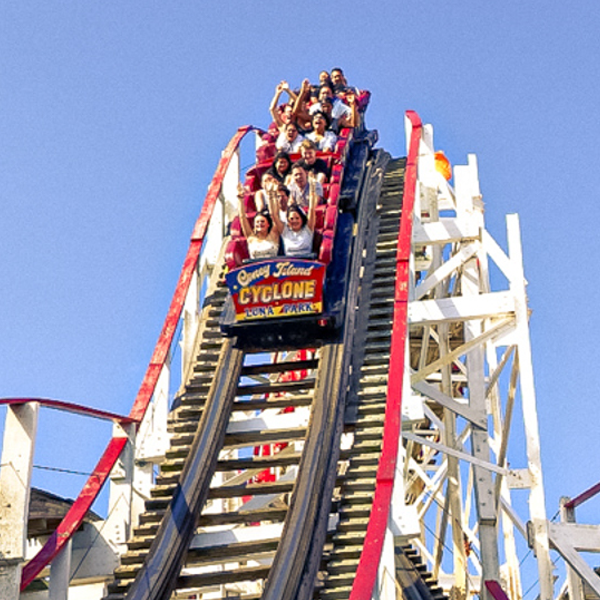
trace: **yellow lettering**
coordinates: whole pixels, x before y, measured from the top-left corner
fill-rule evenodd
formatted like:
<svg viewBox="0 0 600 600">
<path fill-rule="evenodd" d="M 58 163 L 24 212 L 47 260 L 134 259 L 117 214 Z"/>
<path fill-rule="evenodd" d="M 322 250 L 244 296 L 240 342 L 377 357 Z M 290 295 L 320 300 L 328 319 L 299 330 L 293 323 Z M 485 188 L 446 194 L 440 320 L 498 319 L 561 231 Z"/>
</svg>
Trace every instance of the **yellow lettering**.
<svg viewBox="0 0 600 600">
<path fill-rule="evenodd" d="M 296 281 L 298 282 L 293 282 L 293 298 L 296 299 L 300 299 L 304 297 L 303 292 L 304 286 L 304 282 L 300 281 Z"/>
<path fill-rule="evenodd" d="M 249 303 L 251 298 L 251 296 L 250 291 L 246 288 L 241 288 L 238 295 L 238 302 L 243 305 Z"/>
<path fill-rule="evenodd" d="M 288 299 L 292 297 L 293 291 L 293 286 L 292 282 L 288 281 L 285 281 L 282 286 L 282 296 L 284 299 Z"/>
</svg>

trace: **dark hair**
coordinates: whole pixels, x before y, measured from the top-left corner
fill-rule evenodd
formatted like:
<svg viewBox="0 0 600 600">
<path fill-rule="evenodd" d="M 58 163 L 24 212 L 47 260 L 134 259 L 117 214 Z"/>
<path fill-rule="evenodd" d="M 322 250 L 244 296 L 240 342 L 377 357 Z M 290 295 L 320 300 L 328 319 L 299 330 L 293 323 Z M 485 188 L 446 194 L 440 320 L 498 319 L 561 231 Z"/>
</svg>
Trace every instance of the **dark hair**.
<svg viewBox="0 0 600 600">
<path fill-rule="evenodd" d="M 327 75 L 327 79 L 325 80 L 325 84 L 332 87 L 331 76 L 330 78 L 330 73 L 325 70 L 321 70 L 319 73 L 319 82 L 321 82 L 321 78 L 320 77 L 321 73 L 326 73 Z M 320 83 L 320 85 L 323 85 L 323 83 Z"/>
<path fill-rule="evenodd" d="M 290 192 L 290 191 L 287 186 L 286 186 L 282 183 L 280 183 L 277 188 L 277 191 L 283 191 L 289 198 Z"/>
<path fill-rule="evenodd" d="M 275 170 L 275 166 L 278 161 L 279 160 L 283 158 L 284 159 L 288 162 L 288 171 L 292 164 L 292 163 L 291 159 L 288 153 L 284 151 L 280 151 L 278 152 L 277 152 L 273 159 L 272 166 Z"/>
<path fill-rule="evenodd" d="M 256 220 L 256 217 L 260 216 L 264 217 L 267 221 L 269 225 L 268 229 L 268 233 L 270 233 L 273 226 L 273 221 L 271 216 L 268 211 L 264 210 L 263 210 L 256 213 L 255 218 Z"/>
<path fill-rule="evenodd" d="M 338 67 L 335 67 L 330 70 L 330 73 L 333 73 L 335 71 L 339 72 L 343 77 L 344 74 L 342 69 Z"/>
<path fill-rule="evenodd" d="M 302 223 L 302 227 L 306 226 L 308 222 L 308 219 L 306 215 L 302 209 L 298 204 L 293 204 L 288 206 L 286 213 L 286 217 L 288 217 L 291 212 L 295 212 L 300 216 Z"/>
<path fill-rule="evenodd" d="M 326 128 L 329 128 L 330 124 L 330 120 L 328 116 L 323 111 L 319 110 L 317 110 L 312 114 L 311 123 L 315 116 L 319 115 L 324 119 L 326 124 Z"/>
<path fill-rule="evenodd" d="M 291 171 L 292 171 L 296 168 L 301 168 L 306 171 L 304 164 L 301 160 L 299 160 L 292 164 Z"/>
<path fill-rule="evenodd" d="M 271 166 L 267 169 L 266 173 L 271 174 L 279 183 L 283 182 L 290 171 L 292 162 L 290 157 L 288 153 L 284 151 L 279 151 L 274 157 Z M 283 159 L 287 161 L 287 166 L 281 175 L 277 170 L 276 165 L 278 160 Z"/>
</svg>

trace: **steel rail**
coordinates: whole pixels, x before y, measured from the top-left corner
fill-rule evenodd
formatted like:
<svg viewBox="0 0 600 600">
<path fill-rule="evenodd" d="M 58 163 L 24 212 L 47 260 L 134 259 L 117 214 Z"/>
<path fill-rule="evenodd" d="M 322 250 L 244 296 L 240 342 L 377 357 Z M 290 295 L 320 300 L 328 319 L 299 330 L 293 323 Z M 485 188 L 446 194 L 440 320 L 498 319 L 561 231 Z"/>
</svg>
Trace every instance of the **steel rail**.
<svg viewBox="0 0 600 600">
<path fill-rule="evenodd" d="M 286 519 L 279 546 L 268 576 L 263 594 L 263 600 L 291 600 L 295 598 L 309 552 L 321 504 L 325 502 L 330 504 L 331 498 L 324 497 L 322 493 L 330 465 L 330 455 L 339 444 L 332 444 L 340 432 L 336 432 L 339 415 L 343 415 L 343 374 L 341 370 L 345 347 L 337 342 L 323 347 L 318 372 L 310 428 L 307 435 L 289 511 Z"/>
<path fill-rule="evenodd" d="M 223 443 L 243 362 L 244 352 L 234 348 L 234 339 L 228 339 L 224 344 L 209 395 L 181 477 L 165 515 L 162 520 L 147 557 L 126 596 L 127 600 L 167 600 L 175 587 L 183 559 L 194 534 L 199 514 L 208 497 L 211 481 Z"/>
<path fill-rule="evenodd" d="M 300 464 L 298 476 L 281 540 L 267 579 L 262 600 L 295 600 L 312 597 L 315 579 L 323 551 L 337 470 L 349 372 L 350 355 L 353 342 L 355 311 L 350 308 L 355 306 L 360 280 L 359 276 L 366 225 L 366 202 L 361 197 L 359 213 L 357 219 L 358 231 L 353 239 L 347 265 L 346 311 L 340 340 L 324 346 L 320 361 L 310 426 Z M 363 192 L 362 184 L 368 167 L 359 156 L 355 165 L 349 164 L 345 168 L 355 171 L 356 195 Z"/>
<path fill-rule="evenodd" d="M 242 140 L 249 132 L 260 130 L 252 126 L 239 127 L 223 152 L 203 203 L 201 212 L 193 230 L 190 243 L 171 303 L 160 334 L 141 385 L 128 417 L 134 424 L 140 424 L 149 405 L 161 372 L 166 362 L 175 337 L 177 326 L 183 307 L 201 252 L 207 229 L 222 187 L 223 180 L 230 163 Z M 25 589 L 38 575 L 60 552 L 80 526 L 85 516 L 100 492 L 120 454 L 127 442 L 127 437 L 113 436 L 109 442 L 97 465 L 75 501 L 47 542 L 33 558 L 22 568 L 21 591 Z"/>
<path fill-rule="evenodd" d="M 365 285 L 360 273 L 363 262 L 363 252 L 368 242 L 368 230 L 381 188 L 381 176 L 389 159 L 389 154 L 377 150 L 365 166 L 361 178 L 357 195 L 360 199 L 358 204 L 359 210 L 356 221 L 358 225 L 352 258 L 352 265 L 350 271 L 350 283 L 347 294 L 347 306 L 358 306 L 359 287 Z M 329 456 L 329 463 L 317 519 L 311 541 L 311 549 L 297 593 L 296 600 L 309 600 L 314 596 L 315 582 L 322 559 L 324 546 L 326 541 L 331 510 L 331 501 L 337 478 L 337 469 L 340 453 L 340 440 L 344 427 L 344 420 L 346 409 L 346 401 L 341 403 L 341 411 L 336 414 L 337 419 L 332 441 L 333 446 Z M 352 348 L 356 343 L 357 310 L 348 310 L 345 317 L 342 363 L 342 389 L 348 393 L 349 373 L 352 357 Z"/>
<path fill-rule="evenodd" d="M 386 398 L 386 407 L 381 456 L 377 472 L 373 503 L 363 547 L 355 578 L 350 595 L 350 600 L 368 600 L 372 598 L 380 561 L 390 509 L 401 431 L 401 409 L 407 335 L 407 318 L 409 283 L 409 264 L 411 248 L 412 228 L 416 186 L 418 158 L 422 127 L 420 119 L 414 111 L 407 111 L 406 115 L 412 126 L 405 175 L 405 180 L 396 257 L 396 276 L 394 300 L 394 316 L 393 320 L 388 384 Z"/>
<path fill-rule="evenodd" d="M 210 484 L 227 427 L 227 418 L 231 410 L 235 392 L 243 393 L 245 387 L 238 384 L 242 353 L 234 348 L 236 342 L 232 337 L 227 344 L 228 350 L 221 355 L 209 397 L 173 498 L 162 521 L 146 558 L 126 596 L 127 600 L 167 600 L 177 585 L 178 574 L 193 535 L 199 516 L 208 496 Z M 324 347 L 319 365 L 310 426 L 303 451 L 294 493 L 275 560 L 268 574 L 265 598 L 270 593 L 278 600 L 285 596 L 291 598 L 301 579 L 307 555 L 311 549 L 314 528 L 319 516 L 322 503 L 331 503 L 331 494 L 323 494 L 324 484 L 337 460 L 331 461 L 331 455 L 340 445 L 334 441 L 341 435 L 344 404 L 342 391 L 346 389 L 342 366 L 345 353 L 341 344 L 333 343 Z M 353 221 L 347 214 L 349 223 L 345 229 L 351 232 Z M 253 393 L 262 393 L 258 386 L 252 386 Z"/>
</svg>

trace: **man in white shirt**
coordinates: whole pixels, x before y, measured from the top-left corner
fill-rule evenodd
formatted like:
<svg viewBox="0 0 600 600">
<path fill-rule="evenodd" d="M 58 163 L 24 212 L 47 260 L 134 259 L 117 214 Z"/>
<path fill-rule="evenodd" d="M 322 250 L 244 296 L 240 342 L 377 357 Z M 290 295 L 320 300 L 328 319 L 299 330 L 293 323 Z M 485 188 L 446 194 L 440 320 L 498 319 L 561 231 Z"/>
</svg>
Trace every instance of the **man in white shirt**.
<svg viewBox="0 0 600 600">
<path fill-rule="evenodd" d="M 297 162 L 292 167 L 292 182 L 289 187 L 290 193 L 290 204 L 296 204 L 304 208 L 308 208 L 309 204 L 309 197 L 310 189 L 307 172 L 302 165 Z M 323 199 L 323 188 L 320 182 L 316 181 L 315 184 L 315 189 L 318 200 L 317 203 L 321 203 Z"/>
<path fill-rule="evenodd" d="M 287 152 L 288 154 L 297 153 L 300 151 L 300 146 L 305 136 L 300 135 L 297 128 L 296 123 L 290 122 L 285 125 L 285 129 L 279 135 L 276 142 L 276 147 L 278 150 Z"/>
<path fill-rule="evenodd" d="M 333 106 L 331 115 L 334 120 L 343 116 L 350 120 L 352 115 L 352 111 L 350 107 L 344 103 L 341 99 L 335 97 L 331 88 L 325 85 L 320 87 L 318 98 L 318 102 L 314 104 L 309 108 L 309 112 L 311 115 L 318 111 L 322 111 L 321 103 L 326 97 L 331 101 Z"/>
</svg>

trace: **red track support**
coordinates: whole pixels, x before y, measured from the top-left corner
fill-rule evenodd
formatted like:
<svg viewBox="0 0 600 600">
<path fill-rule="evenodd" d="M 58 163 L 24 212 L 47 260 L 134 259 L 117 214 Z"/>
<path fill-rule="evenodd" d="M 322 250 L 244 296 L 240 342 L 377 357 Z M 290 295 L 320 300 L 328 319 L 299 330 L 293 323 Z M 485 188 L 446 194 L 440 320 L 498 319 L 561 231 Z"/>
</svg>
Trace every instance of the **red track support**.
<svg viewBox="0 0 600 600">
<path fill-rule="evenodd" d="M 57 528 L 43 547 L 24 567 L 22 571 L 21 587 L 22 591 L 32 582 L 45 566 L 53 560 L 81 525 L 87 513 L 109 475 L 111 470 L 128 440 L 124 437 L 113 437 L 79 495 Z"/>
<path fill-rule="evenodd" d="M 564 506 L 569 509 L 573 509 L 580 505 L 584 502 L 591 498 L 600 493 L 600 482 L 593 486 L 569 501 Z"/>
<path fill-rule="evenodd" d="M 12 406 L 35 402 L 41 406 L 90 417 L 114 421 L 123 424 L 127 424 L 133 421 L 128 417 L 109 412 L 91 408 L 81 405 L 57 400 L 42 398 L 1 398 L 0 405 L 12 405 Z"/>
<path fill-rule="evenodd" d="M 376 485 L 372 509 L 363 548 L 356 575 L 349 600 L 371 600 L 381 557 L 391 503 L 401 430 L 401 413 L 402 393 L 407 335 L 407 315 L 409 284 L 409 262 L 411 249 L 412 227 L 416 185 L 418 156 L 422 125 L 418 115 L 412 111 L 407 111 L 406 115 L 412 125 L 412 129 L 406 166 L 402 209 L 396 259 L 396 278 L 394 304 L 394 316 L 392 332 L 390 360 L 382 450 L 376 478 Z"/>
<path fill-rule="evenodd" d="M 232 157 L 245 135 L 256 128 L 249 126 L 240 128 L 230 141 L 223 153 L 204 201 L 200 215 L 196 223 L 192 234 L 191 241 L 171 304 L 148 368 L 139 391 L 129 415 L 134 420 L 141 421 L 149 404 L 161 371 L 169 352 L 177 325 L 195 268 L 197 264 L 206 232 L 209 223 L 222 186 L 222 182 Z"/>
<path fill-rule="evenodd" d="M 251 126 L 245 126 L 238 129 L 223 152 L 202 207 L 201 213 L 196 223 L 192 234 L 191 241 L 171 304 L 149 365 L 131 410 L 128 417 L 116 419 L 124 423 L 140 423 L 149 405 L 162 369 L 168 356 L 191 280 L 199 258 L 208 226 L 222 186 L 223 179 L 233 156 L 246 134 L 257 129 Z M 21 586 L 22 592 L 57 555 L 81 525 L 86 514 L 94 502 L 128 440 L 124 437 L 113 437 L 108 445 L 89 479 L 56 530 L 40 551 L 23 568 Z M 105 418 L 112 414 L 81 407 L 79 413 Z M 55 401 L 47 401 L 46 405 L 50 406 L 49 402 L 54 402 L 53 408 L 71 409 L 77 405 Z M 3 403 L 24 403 L 23 399 L 12 399 Z"/>
<path fill-rule="evenodd" d="M 510 600 L 506 594 L 497 581 L 493 580 L 485 580 L 485 586 L 488 591 L 495 600 Z"/>
</svg>

